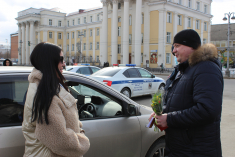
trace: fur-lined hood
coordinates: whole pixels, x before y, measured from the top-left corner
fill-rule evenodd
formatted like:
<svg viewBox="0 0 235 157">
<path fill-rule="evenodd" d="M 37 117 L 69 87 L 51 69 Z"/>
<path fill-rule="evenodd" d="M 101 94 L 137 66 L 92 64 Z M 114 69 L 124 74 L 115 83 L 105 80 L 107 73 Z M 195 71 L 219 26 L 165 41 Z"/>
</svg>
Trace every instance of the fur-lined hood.
<svg viewBox="0 0 235 157">
<path fill-rule="evenodd" d="M 218 59 L 218 54 L 216 46 L 214 44 L 208 43 L 209 44 L 204 44 L 204 45 L 200 47 L 192 53 L 189 57 L 188 61 L 190 66 L 193 66 L 202 61 L 208 61 L 206 60 L 214 61 Z"/>
</svg>

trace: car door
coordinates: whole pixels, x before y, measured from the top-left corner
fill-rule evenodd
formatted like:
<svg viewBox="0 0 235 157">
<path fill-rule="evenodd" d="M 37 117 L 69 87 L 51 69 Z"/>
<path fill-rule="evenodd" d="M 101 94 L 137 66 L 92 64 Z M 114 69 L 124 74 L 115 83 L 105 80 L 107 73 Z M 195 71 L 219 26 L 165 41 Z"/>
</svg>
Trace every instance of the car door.
<svg viewBox="0 0 235 157">
<path fill-rule="evenodd" d="M 21 75 L 1 75 L 0 84 L 0 156 L 8 157 L 17 156 L 23 156 L 24 153 L 25 141 L 22 131 L 23 112 L 24 108 L 24 103 L 26 95 L 26 92 L 28 88 L 28 74 L 23 74 Z"/>
<path fill-rule="evenodd" d="M 132 96 L 135 96 L 142 95 L 143 91 L 143 80 L 140 75 L 137 69 L 135 68 L 130 68 L 126 70 L 126 74 L 127 72 L 129 76 L 126 81 L 129 85 L 129 88 L 130 86 L 132 92 Z"/>
<path fill-rule="evenodd" d="M 154 90 L 153 89 L 154 79 L 153 81 L 152 74 L 145 70 L 140 68 L 138 68 L 138 70 L 140 74 L 143 79 L 143 94 L 149 94 L 153 93 Z"/>
<path fill-rule="evenodd" d="M 83 157 L 92 157 L 96 156 L 101 157 L 140 157 L 141 147 L 141 132 L 138 118 L 135 116 L 130 116 L 126 117 L 122 112 L 123 108 L 122 100 L 120 100 L 111 95 L 110 95 L 108 91 L 102 91 L 101 89 L 93 88 L 92 83 L 80 85 L 78 81 L 79 86 L 72 82 L 73 86 L 68 87 L 75 98 L 79 92 L 79 97 L 84 96 L 81 104 L 85 104 L 80 106 L 79 107 L 80 117 L 78 118 L 82 121 L 86 136 L 89 138 L 91 147 L 88 151 Z M 84 109 L 89 112 L 94 116 L 87 117 L 83 113 Z M 94 105 L 94 108 L 90 105 Z"/>
<path fill-rule="evenodd" d="M 89 68 L 90 67 L 81 67 L 77 70 L 77 74 L 78 73 L 88 76 L 92 74 Z"/>
</svg>

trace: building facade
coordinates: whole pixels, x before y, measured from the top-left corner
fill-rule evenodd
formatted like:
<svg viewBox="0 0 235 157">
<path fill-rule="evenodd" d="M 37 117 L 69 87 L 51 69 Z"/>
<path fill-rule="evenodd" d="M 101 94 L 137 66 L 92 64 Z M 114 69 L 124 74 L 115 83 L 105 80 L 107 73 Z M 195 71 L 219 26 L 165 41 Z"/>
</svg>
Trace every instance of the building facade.
<svg viewBox="0 0 235 157">
<path fill-rule="evenodd" d="M 62 12 L 59 8 L 51 9 L 38 9 L 30 8 L 18 13 L 17 22 L 18 20 L 19 34 L 18 43 L 22 42 L 18 47 L 23 52 L 19 56 L 20 63 L 25 64 L 29 64 L 29 56 L 36 44 L 43 41 L 54 43 L 62 47 L 67 61 L 72 60 L 76 62 L 93 62 L 94 64 L 103 63 L 108 61 L 110 65 L 118 63 L 127 64 L 132 63 L 138 66 L 154 68 L 159 66 L 163 63 L 164 67 L 171 68 L 176 64 L 175 59 L 171 54 L 171 48 L 174 35 L 178 32 L 184 29 L 195 29 L 201 37 L 203 43 L 210 42 L 210 38 L 211 0 L 101 0 L 103 7 L 85 10 L 80 10 L 77 12 L 67 14 Z"/>
<path fill-rule="evenodd" d="M 10 38 L 11 42 L 10 40 L 11 45 L 10 52 L 10 59 L 13 61 L 18 61 L 18 33 L 12 33 L 14 34 L 10 34 Z"/>
</svg>

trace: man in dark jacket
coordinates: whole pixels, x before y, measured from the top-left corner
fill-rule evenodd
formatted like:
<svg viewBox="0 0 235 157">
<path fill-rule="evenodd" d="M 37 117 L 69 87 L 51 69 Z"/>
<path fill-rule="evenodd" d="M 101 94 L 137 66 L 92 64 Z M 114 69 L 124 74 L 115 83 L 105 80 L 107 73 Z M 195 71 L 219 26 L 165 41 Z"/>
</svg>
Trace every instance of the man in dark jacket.
<svg viewBox="0 0 235 157">
<path fill-rule="evenodd" d="M 216 58 L 218 58 L 217 49 L 213 44 L 206 44 L 202 46 L 200 38 L 197 32 L 193 30 L 184 30 L 176 34 L 173 45 L 174 45 L 173 53 L 177 58 L 177 60 L 180 64 L 175 67 L 175 71 L 170 76 L 166 82 L 164 100 L 163 112 L 162 116 L 156 116 L 158 125 L 164 127 L 169 126 L 165 131 L 166 153 L 169 157 L 222 157 L 220 134 L 220 122 L 222 106 L 223 86 L 223 77 L 221 71 L 221 65 Z M 155 114 L 153 113 L 150 118 Z"/>
</svg>

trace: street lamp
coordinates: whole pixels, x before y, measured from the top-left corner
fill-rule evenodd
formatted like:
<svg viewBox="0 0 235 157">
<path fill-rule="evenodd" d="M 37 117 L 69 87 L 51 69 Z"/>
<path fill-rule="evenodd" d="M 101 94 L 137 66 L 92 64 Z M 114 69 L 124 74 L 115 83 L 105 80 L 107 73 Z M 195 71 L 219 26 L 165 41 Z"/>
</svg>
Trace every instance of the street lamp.
<svg viewBox="0 0 235 157">
<path fill-rule="evenodd" d="M 230 30 L 230 16 L 232 20 L 234 20 L 235 18 L 234 14 L 235 12 L 228 12 L 230 13 L 225 13 L 224 16 L 223 20 L 225 21 L 228 20 L 228 38 L 227 45 L 228 45 L 227 50 L 227 67 L 226 72 L 225 72 L 228 77 L 230 77 L 229 64 L 229 51 L 230 45 L 229 44 Z M 231 17 L 232 13 L 234 15 Z M 226 14 L 228 17 L 228 18 L 227 20 Z"/>
<path fill-rule="evenodd" d="M 79 56 L 80 59 L 80 63 L 82 60 L 82 38 L 84 35 L 82 31 L 79 35 L 80 39 L 80 58 Z"/>
</svg>

